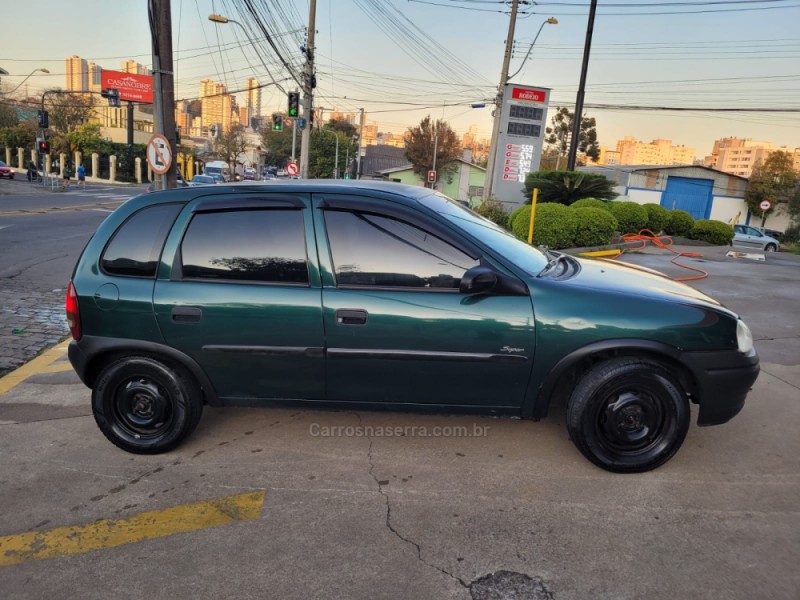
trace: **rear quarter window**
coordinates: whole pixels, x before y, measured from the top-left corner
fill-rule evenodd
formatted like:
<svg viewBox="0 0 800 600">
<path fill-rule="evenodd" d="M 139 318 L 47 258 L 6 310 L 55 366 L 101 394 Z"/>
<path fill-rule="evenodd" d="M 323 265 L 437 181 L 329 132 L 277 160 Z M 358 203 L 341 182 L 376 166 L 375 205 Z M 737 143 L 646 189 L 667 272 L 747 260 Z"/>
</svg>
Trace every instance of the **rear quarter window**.
<svg viewBox="0 0 800 600">
<path fill-rule="evenodd" d="M 106 247 L 101 258 L 101 269 L 111 275 L 142 277 L 155 277 L 159 259 L 166 237 L 183 204 L 163 204 L 148 207 L 136 212 L 119 227 Z"/>
</svg>

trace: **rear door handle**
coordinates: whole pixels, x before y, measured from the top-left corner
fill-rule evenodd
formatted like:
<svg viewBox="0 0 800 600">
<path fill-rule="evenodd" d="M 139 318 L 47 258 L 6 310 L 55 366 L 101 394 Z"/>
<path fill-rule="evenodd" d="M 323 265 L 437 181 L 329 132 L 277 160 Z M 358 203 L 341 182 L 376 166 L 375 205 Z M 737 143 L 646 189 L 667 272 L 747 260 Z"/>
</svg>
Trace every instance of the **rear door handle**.
<svg viewBox="0 0 800 600">
<path fill-rule="evenodd" d="M 201 308 L 177 306 L 172 309 L 171 314 L 172 321 L 176 323 L 196 323 L 201 321 L 202 316 L 202 312 Z"/>
<path fill-rule="evenodd" d="M 364 325 L 367 323 L 368 315 L 367 310 L 355 309 L 340 309 L 336 311 L 336 323 L 342 325 Z"/>
</svg>

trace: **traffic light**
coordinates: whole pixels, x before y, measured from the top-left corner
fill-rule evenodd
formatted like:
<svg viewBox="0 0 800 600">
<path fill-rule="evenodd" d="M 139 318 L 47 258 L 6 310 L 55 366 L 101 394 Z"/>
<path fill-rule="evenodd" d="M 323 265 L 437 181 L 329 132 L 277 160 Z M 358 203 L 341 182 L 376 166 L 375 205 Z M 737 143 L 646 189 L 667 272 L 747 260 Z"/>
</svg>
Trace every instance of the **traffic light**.
<svg viewBox="0 0 800 600">
<path fill-rule="evenodd" d="M 48 141 L 44 140 L 39 140 L 38 142 L 38 146 L 37 146 L 39 154 L 45 155 L 50 153 L 50 145 Z"/>
<path fill-rule="evenodd" d="M 45 110 L 38 110 L 38 124 L 39 128 L 43 129 L 47 129 L 49 126 L 49 113 Z"/>
<path fill-rule="evenodd" d="M 273 131 L 278 131 L 278 132 L 282 131 L 283 125 L 283 120 L 281 114 L 273 114 L 272 117 Z"/>
<path fill-rule="evenodd" d="M 427 179 L 428 183 L 435 183 L 437 180 L 437 171 L 432 169 L 428 171 L 428 175 Z"/>
<path fill-rule="evenodd" d="M 297 118 L 299 115 L 299 106 L 300 96 L 299 92 L 288 92 L 288 114 L 290 118 Z"/>
<path fill-rule="evenodd" d="M 119 90 L 115 89 L 101 89 L 101 97 L 107 98 L 109 106 L 114 107 L 120 107 L 120 97 Z"/>
</svg>

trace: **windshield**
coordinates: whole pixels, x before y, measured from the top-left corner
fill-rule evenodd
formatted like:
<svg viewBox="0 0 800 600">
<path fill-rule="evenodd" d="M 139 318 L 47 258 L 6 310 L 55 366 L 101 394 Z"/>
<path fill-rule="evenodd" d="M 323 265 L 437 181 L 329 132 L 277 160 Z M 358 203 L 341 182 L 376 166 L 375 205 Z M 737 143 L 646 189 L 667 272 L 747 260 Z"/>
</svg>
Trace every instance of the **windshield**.
<svg viewBox="0 0 800 600">
<path fill-rule="evenodd" d="M 458 204 L 442 194 L 436 192 L 428 196 L 419 199 L 420 203 L 442 215 L 452 223 L 511 261 L 530 275 L 534 276 L 541 272 L 547 264 L 548 260 L 543 253 L 518 239 L 497 225 L 473 211 Z"/>
</svg>

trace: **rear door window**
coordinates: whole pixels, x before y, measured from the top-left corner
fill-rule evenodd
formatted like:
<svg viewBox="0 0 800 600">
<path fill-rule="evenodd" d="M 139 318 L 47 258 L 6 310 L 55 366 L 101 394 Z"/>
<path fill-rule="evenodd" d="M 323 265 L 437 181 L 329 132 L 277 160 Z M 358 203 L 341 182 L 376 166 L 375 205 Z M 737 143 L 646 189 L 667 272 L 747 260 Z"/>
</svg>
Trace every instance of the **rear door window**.
<svg viewBox="0 0 800 600">
<path fill-rule="evenodd" d="M 148 207 L 139 211 L 126 220 L 115 233 L 101 256 L 101 267 L 106 274 L 139 277 L 155 277 L 161 252 L 167 235 L 177 215 L 182 208 L 182 204 L 162 204 Z"/>
<path fill-rule="evenodd" d="M 182 274 L 183 279 L 215 280 L 233 282 L 275 283 L 308 285 L 309 280 L 303 217 L 303 211 L 271 209 L 200 213 L 194 215 L 181 244 Z"/>
</svg>

